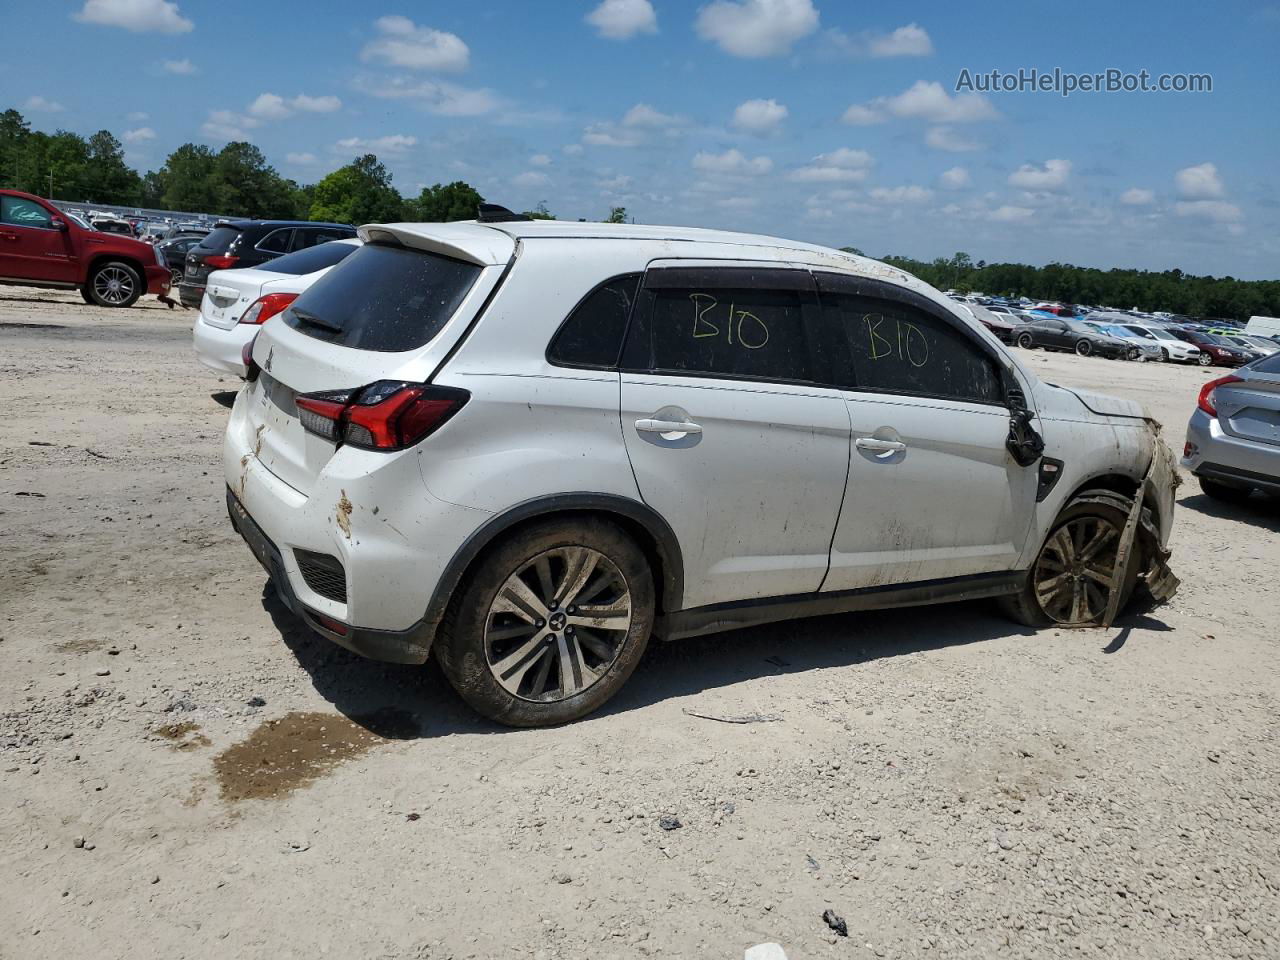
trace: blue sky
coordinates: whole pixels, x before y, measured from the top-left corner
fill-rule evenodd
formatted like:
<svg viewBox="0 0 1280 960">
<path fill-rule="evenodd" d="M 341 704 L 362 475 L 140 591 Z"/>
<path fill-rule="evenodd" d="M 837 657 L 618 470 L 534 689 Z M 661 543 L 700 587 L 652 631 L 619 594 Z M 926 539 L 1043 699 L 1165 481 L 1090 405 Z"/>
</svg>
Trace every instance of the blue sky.
<svg viewBox="0 0 1280 960">
<path fill-rule="evenodd" d="M 1075 2 L 855 4 L 830 0 L 526 0 L 519 2 L 217 0 L 5 0 L 6 34 L 24 31 L 40 42 L 6 44 L 0 105 L 20 108 L 37 129 L 112 130 L 125 141 L 131 164 L 151 170 L 180 143 L 250 139 L 287 176 L 309 183 L 361 152 L 377 152 L 405 194 L 435 182 L 465 179 L 491 200 L 521 210 L 543 201 L 560 217 L 601 219 L 612 205 L 624 205 L 637 221 L 723 227 L 926 258 L 965 250 L 976 259 L 1167 269 L 1251 278 L 1280 277 L 1280 66 L 1280 5 L 1230 2 Z M 1211 74 L 1212 93 L 956 93 L 959 73 L 1056 68 L 1081 74 L 1104 70 Z"/>
</svg>

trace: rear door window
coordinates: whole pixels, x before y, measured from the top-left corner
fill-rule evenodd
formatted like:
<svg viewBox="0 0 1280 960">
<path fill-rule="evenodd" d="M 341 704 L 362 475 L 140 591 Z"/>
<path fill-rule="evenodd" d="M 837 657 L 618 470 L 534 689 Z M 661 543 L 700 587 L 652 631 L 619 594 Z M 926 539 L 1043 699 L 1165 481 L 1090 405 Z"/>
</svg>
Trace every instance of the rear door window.
<svg viewBox="0 0 1280 960">
<path fill-rule="evenodd" d="M 358 245 L 347 243 L 326 243 L 289 254 L 272 261 L 268 267 L 263 267 L 275 273 L 291 275 L 304 275 L 333 266 L 345 259 L 358 249 Z"/>
<path fill-rule="evenodd" d="M 273 231 L 257 243 L 256 247 L 259 251 L 281 254 L 288 252 L 291 239 L 294 232 L 292 228 Z"/>
<path fill-rule="evenodd" d="M 433 339 L 457 310 L 481 272 L 482 267 L 433 253 L 384 244 L 366 244 L 307 289 L 283 315 L 285 324 L 310 337 L 346 347 L 381 352 L 401 352 L 418 348 Z"/>
</svg>

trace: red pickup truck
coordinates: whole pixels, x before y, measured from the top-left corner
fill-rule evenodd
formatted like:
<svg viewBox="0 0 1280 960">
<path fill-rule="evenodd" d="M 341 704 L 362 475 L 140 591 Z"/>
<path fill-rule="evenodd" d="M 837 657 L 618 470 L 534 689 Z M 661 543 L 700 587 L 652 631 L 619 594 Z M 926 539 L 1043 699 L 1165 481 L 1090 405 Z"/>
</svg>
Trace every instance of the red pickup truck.
<svg viewBox="0 0 1280 960">
<path fill-rule="evenodd" d="M 70 289 L 78 288 L 87 303 L 108 307 L 129 307 L 144 293 L 167 296 L 172 277 L 161 253 L 150 245 L 134 239 L 87 228 L 40 197 L 12 190 L 0 190 L 0 284 Z"/>
</svg>

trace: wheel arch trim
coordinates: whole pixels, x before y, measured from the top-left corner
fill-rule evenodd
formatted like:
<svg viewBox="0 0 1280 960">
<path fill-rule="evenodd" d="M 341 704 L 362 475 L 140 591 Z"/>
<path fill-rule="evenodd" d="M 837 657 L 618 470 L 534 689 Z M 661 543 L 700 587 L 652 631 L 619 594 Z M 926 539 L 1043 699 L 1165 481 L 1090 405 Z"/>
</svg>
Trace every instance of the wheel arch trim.
<svg viewBox="0 0 1280 960">
<path fill-rule="evenodd" d="M 653 509 L 640 501 L 617 495 L 583 492 L 550 495 L 525 501 L 491 517 L 465 540 L 447 564 L 435 587 L 426 611 L 424 623 L 439 624 L 473 563 L 486 549 L 511 530 L 532 520 L 563 514 L 586 513 L 617 517 L 628 527 L 641 529 L 650 542 L 638 544 L 647 552 L 650 547 L 658 560 L 660 612 L 670 612 L 681 609 L 683 603 L 684 575 L 683 559 L 678 539 L 668 523 Z"/>
</svg>

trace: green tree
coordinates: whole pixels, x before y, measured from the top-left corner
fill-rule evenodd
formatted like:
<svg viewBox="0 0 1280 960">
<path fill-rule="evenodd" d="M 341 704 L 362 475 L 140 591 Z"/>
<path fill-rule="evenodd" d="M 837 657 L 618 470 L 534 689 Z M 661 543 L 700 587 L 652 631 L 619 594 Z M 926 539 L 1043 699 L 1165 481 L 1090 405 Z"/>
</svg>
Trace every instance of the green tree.
<svg viewBox="0 0 1280 960">
<path fill-rule="evenodd" d="M 447 222 L 476 219 L 479 205 L 484 202 L 483 197 L 470 185 L 462 181 L 456 181 L 445 185 L 437 184 L 423 189 L 418 198 L 410 203 L 411 215 L 424 222 Z"/>
<path fill-rule="evenodd" d="M 218 197 L 215 173 L 216 156 L 208 146 L 186 143 L 170 154 L 160 174 L 165 186 L 163 197 L 163 207 L 176 211 L 222 213 L 226 211 L 217 210 Z"/>
<path fill-rule="evenodd" d="M 846 246 L 838 249 L 843 252 L 859 256 L 866 256 L 861 249 L 851 246 Z"/>
<path fill-rule="evenodd" d="M 621 224 L 628 223 L 626 207 L 611 207 L 609 215 L 604 222 L 609 223 Z"/>
<path fill-rule="evenodd" d="M 399 194 L 391 184 L 391 175 L 374 154 L 367 154 L 329 174 L 313 187 L 310 219 L 358 225 L 375 222 L 394 222 L 402 219 L 405 205 Z"/>
<path fill-rule="evenodd" d="M 162 171 L 149 171 L 141 178 L 139 203 L 144 207 L 151 208 L 159 208 L 163 205 L 165 189 L 165 178 Z"/>
<path fill-rule="evenodd" d="M 549 210 L 545 201 L 540 201 L 533 211 L 524 211 L 523 215 L 535 220 L 553 220 L 558 219 Z"/>
<path fill-rule="evenodd" d="M 0 186 L 17 188 L 17 166 L 20 155 L 31 132 L 29 124 L 17 110 L 9 109 L 0 114 Z"/>
<path fill-rule="evenodd" d="M 214 160 L 212 175 L 214 181 L 215 209 L 222 214 L 262 219 L 292 219 L 296 214 L 293 190 L 266 161 L 265 157 L 257 147 L 247 142 L 227 143 Z"/>
<path fill-rule="evenodd" d="M 84 176 L 85 201 L 117 205 L 131 205 L 139 203 L 141 182 L 138 174 L 125 163 L 122 144 L 108 130 L 99 130 L 87 140 L 87 160 Z"/>
</svg>

